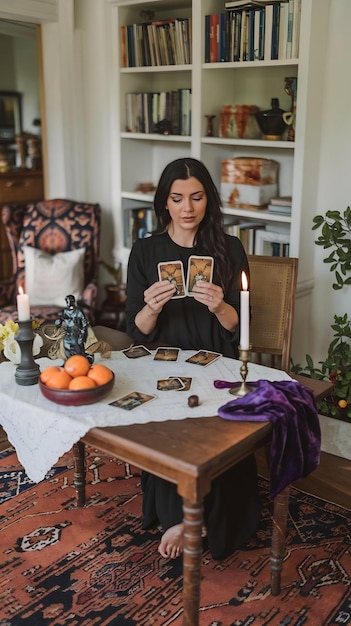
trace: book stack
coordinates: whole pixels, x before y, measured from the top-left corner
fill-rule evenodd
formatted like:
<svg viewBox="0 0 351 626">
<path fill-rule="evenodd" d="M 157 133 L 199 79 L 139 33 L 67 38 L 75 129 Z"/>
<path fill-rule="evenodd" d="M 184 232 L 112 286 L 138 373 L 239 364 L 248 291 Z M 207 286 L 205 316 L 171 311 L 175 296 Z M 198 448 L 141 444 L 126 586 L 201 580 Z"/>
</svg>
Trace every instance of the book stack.
<svg viewBox="0 0 351 626">
<path fill-rule="evenodd" d="M 191 18 L 185 19 L 171 19 L 128 25 L 121 25 L 121 64 L 122 68 L 133 67 L 154 66 L 184 64 L 190 64 L 192 60 L 191 33 Z"/>
<path fill-rule="evenodd" d="M 258 230 L 256 234 L 255 249 L 255 254 L 259 255 L 278 256 L 284 257 L 289 255 L 290 238 L 289 233 L 271 231 L 266 229 L 267 230 Z"/>
<path fill-rule="evenodd" d="M 184 88 L 173 91 L 161 92 L 126 93 L 126 132 L 143 133 L 155 133 L 179 135 L 187 136 L 191 134 L 191 98 L 192 94 L 190 88 Z M 161 126 L 166 123 L 164 127 Z"/>
<path fill-rule="evenodd" d="M 205 16 L 205 63 L 222 62 L 288 59 L 298 57 L 301 7 L 301 0 L 230 0 L 225 3 L 225 12 Z"/>
<path fill-rule="evenodd" d="M 282 196 L 278 197 L 271 198 L 270 202 L 268 205 L 268 211 L 272 213 L 282 214 L 287 215 L 291 215 L 292 201 L 292 196 Z"/>
<path fill-rule="evenodd" d="M 265 230 L 266 226 L 264 222 L 257 222 L 252 220 L 247 222 L 240 220 L 240 218 L 228 215 L 225 214 L 223 222 L 225 232 L 231 236 L 235 236 L 239 238 L 247 254 L 254 254 L 256 245 L 256 234 L 258 230 Z"/>
</svg>

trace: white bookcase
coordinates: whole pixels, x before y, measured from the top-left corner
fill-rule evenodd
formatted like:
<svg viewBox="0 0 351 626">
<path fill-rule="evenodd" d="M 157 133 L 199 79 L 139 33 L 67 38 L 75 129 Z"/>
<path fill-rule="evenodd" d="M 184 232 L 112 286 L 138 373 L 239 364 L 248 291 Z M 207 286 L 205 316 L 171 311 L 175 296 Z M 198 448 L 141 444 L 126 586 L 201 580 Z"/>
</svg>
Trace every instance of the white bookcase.
<svg viewBox="0 0 351 626">
<path fill-rule="evenodd" d="M 328 4 L 317 0 L 302 0 L 299 52 L 299 59 L 235 62 L 205 63 L 205 15 L 224 11 L 224 4 L 215 0 L 150 0 L 146 2 L 131 0 L 109 0 L 111 6 L 116 74 L 114 113 L 117 117 L 113 158 L 116 168 L 114 198 L 120 221 L 120 233 L 125 233 L 129 209 L 152 205 L 152 196 L 135 192 L 139 183 L 150 182 L 156 184 L 163 168 L 170 161 L 181 156 L 190 156 L 201 159 L 210 170 L 216 184 L 220 187 L 222 160 L 239 156 L 270 158 L 279 161 L 279 195 L 291 195 L 293 200 L 291 217 L 272 215 L 260 210 L 252 211 L 223 207 L 224 212 L 248 220 L 285 223 L 290 228 L 289 255 L 300 258 L 300 264 L 311 262 L 309 252 L 304 246 L 304 228 L 310 231 L 317 185 L 318 168 L 314 168 L 319 152 L 319 134 L 317 120 L 319 115 L 321 92 L 318 64 L 318 52 L 324 44 L 328 13 Z M 192 17 L 192 65 L 121 68 L 121 25 L 144 22 L 143 11 L 153 11 L 154 20 Z M 263 109 L 269 109 L 272 97 L 279 98 L 281 109 L 290 109 L 291 100 L 284 90 L 286 76 L 298 76 L 295 142 L 282 141 L 226 139 L 218 137 L 219 112 L 222 104 L 254 104 Z M 126 132 L 125 93 L 178 89 L 187 87 L 192 89 L 192 136 L 181 136 L 150 134 L 138 134 Z M 118 241 L 118 257 L 124 262 L 129 254 L 123 234 Z M 213 137 L 206 137 L 207 114 L 215 115 Z"/>
</svg>

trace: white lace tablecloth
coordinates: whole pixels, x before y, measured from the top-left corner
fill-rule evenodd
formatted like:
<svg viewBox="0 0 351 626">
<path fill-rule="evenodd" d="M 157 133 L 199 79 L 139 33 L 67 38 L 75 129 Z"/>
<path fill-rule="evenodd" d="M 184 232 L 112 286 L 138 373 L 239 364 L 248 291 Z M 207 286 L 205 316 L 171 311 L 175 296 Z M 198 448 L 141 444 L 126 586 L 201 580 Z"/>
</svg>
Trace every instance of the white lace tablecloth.
<svg viewBox="0 0 351 626">
<path fill-rule="evenodd" d="M 121 352 L 114 352 L 110 359 L 102 361 L 115 372 L 115 381 L 113 389 L 104 399 L 94 404 L 76 407 L 57 405 L 43 397 L 38 385 L 24 386 L 18 385 L 15 380 L 15 366 L 10 361 L 0 364 L 0 421 L 29 478 L 35 482 L 41 481 L 59 458 L 93 427 L 121 425 L 216 415 L 218 407 L 235 398 L 225 389 L 215 389 L 213 380 L 240 381 L 240 361 L 222 357 L 205 367 L 184 362 L 194 351 L 181 351 L 177 362 L 155 361 L 152 355 L 136 359 L 129 359 Z M 132 391 L 156 395 L 155 399 L 131 411 L 109 406 L 110 402 Z M 248 382 L 263 379 L 274 381 L 291 379 L 285 372 L 249 363 Z M 157 391 L 157 380 L 170 376 L 192 376 L 191 391 Z M 45 358 L 37 359 L 41 371 L 54 363 L 62 366 L 62 361 L 55 361 Z M 189 409 L 187 401 L 190 394 L 198 395 L 200 403 L 198 407 Z M 95 362 L 101 360 L 98 355 Z"/>
</svg>

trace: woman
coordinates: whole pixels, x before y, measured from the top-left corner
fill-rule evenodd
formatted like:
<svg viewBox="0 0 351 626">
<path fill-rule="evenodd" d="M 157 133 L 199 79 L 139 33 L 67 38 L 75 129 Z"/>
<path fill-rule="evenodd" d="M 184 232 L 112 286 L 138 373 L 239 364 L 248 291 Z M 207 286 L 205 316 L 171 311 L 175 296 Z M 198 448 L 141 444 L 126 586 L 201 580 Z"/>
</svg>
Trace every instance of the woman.
<svg viewBox="0 0 351 626">
<path fill-rule="evenodd" d="M 128 265 L 126 314 L 128 335 L 142 344 L 154 343 L 187 349 L 216 351 L 228 357 L 237 357 L 241 271 L 248 273 L 247 257 L 239 239 L 226 235 L 223 229 L 219 193 L 207 169 L 200 161 L 190 158 L 182 158 L 168 164 L 162 173 L 155 195 L 154 206 L 157 222 L 156 231 L 151 237 L 137 240 L 132 249 Z M 260 512 L 255 461 L 252 455 L 213 481 L 211 491 L 204 501 L 204 523 L 209 548 L 214 558 L 224 558 L 255 533 L 259 520 Z M 181 554 L 183 531 L 182 501 L 173 484 L 145 472 L 142 476 L 144 528 L 160 523 L 164 531 L 159 547 L 160 554 L 165 558 L 175 558 Z M 203 269 L 197 271 L 198 280 L 191 285 L 191 296 L 179 297 L 179 291 L 172 277 L 159 281 L 158 264 L 173 261 L 182 261 L 186 277 L 191 254 L 200 258 L 213 257 L 213 281 L 208 280 Z"/>
</svg>

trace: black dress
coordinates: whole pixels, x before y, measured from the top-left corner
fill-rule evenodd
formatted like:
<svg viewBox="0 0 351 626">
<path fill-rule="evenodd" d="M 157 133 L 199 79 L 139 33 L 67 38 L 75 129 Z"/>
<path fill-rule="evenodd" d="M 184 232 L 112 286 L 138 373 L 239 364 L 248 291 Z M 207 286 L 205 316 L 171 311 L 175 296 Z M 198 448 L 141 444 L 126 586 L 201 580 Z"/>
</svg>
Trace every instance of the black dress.
<svg viewBox="0 0 351 626">
<path fill-rule="evenodd" d="M 158 280 L 157 266 L 159 262 L 182 260 L 186 277 L 189 256 L 193 254 L 200 255 L 204 253 L 197 248 L 184 248 L 178 245 L 165 233 L 136 241 L 130 255 L 128 270 L 126 315 L 127 321 L 127 334 L 139 343 L 146 344 L 156 342 L 160 345 L 169 345 L 189 350 L 203 349 L 216 351 L 228 357 L 237 358 L 238 329 L 233 333 L 226 330 L 220 325 L 215 315 L 210 312 L 207 307 L 189 297 L 171 300 L 164 307 L 158 318 L 157 325 L 152 333 L 145 335 L 139 331 L 135 324 L 135 316 L 144 306 L 143 292 L 152 284 Z M 207 540 L 209 548 L 214 558 L 219 559 L 224 558 L 245 542 L 257 529 L 260 516 L 260 507 L 255 458 L 251 455 L 216 478 L 212 483 L 211 492 L 206 496 L 204 504 L 204 521 L 207 528 Z M 143 502 L 143 529 L 160 523 L 164 530 L 176 524 L 181 523 L 183 518 L 182 499 L 177 492 L 176 486 L 149 473 L 142 472 Z M 246 255 L 241 243 L 237 238 L 228 236 L 230 259 L 234 269 L 234 279 L 230 292 L 225 294 L 225 301 L 233 306 L 239 314 L 241 275 L 242 269 L 248 274 L 248 265 Z"/>
</svg>

